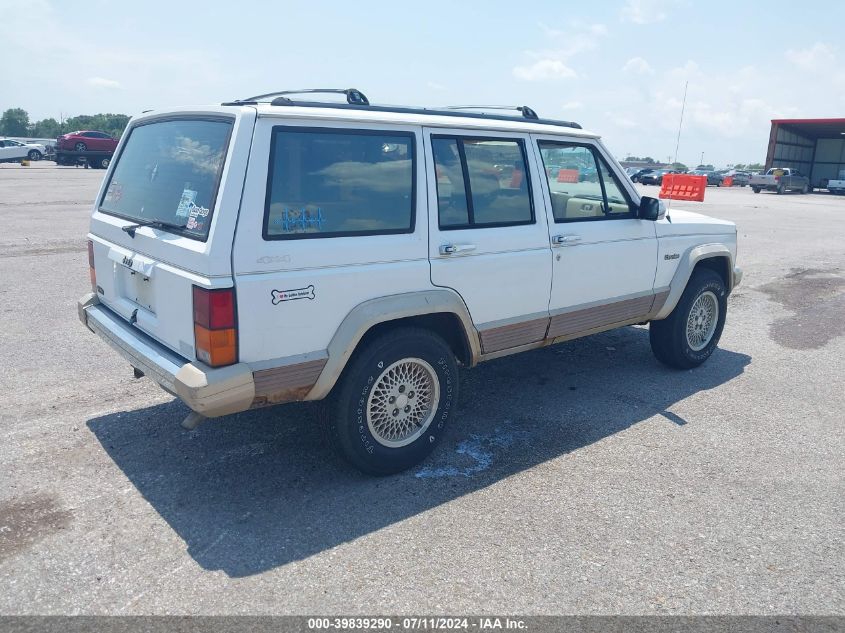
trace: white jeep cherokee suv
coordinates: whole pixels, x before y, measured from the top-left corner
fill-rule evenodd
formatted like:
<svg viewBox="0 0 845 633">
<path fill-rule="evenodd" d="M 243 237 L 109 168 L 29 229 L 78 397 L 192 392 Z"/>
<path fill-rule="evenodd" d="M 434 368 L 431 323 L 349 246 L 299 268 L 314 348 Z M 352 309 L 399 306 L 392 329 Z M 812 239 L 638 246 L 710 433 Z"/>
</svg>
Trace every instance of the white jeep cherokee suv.
<svg viewBox="0 0 845 633">
<path fill-rule="evenodd" d="M 146 113 L 130 121 L 94 206 L 88 242 L 92 293 L 79 300 L 80 320 L 130 362 L 137 376 L 146 375 L 194 410 L 183 423 L 191 429 L 203 419 L 291 401 L 325 399 L 324 422 L 333 446 L 360 470 L 376 474 L 396 473 L 424 459 L 441 438 L 456 406 L 458 368 L 618 327 L 650 321 L 650 341 L 658 360 L 677 368 L 695 367 L 711 356 L 724 326 L 728 295 L 738 282 L 735 224 L 677 210 L 668 219 L 660 201 L 639 195 L 597 136 L 572 123 L 541 119 L 527 106 L 513 112 L 373 106 L 358 90 L 345 90 L 346 103 L 298 101 L 288 91 L 215 106 Z"/>
</svg>

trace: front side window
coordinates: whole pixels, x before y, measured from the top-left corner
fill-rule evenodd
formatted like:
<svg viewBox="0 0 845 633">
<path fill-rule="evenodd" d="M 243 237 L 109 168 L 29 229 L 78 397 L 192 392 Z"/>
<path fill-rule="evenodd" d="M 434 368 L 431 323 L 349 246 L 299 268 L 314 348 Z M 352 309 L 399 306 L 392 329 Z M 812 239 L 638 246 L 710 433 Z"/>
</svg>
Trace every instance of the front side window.
<svg viewBox="0 0 845 633">
<path fill-rule="evenodd" d="M 546 174 L 555 222 L 562 222 L 605 219 L 627 217 L 633 217 L 631 204 L 620 183 L 606 162 L 588 146 L 554 142 L 540 141 L 539 146 Z"/>
<path fill-rule="evenodd" d="M 632 212 L 633 207 L 623 189 L 616 175 L 602 157 L 599 157 L 599 168 L 601 179 L 605 189 L 606 203 L 605 209 L 609 217 L 629 216 Z"/>
<path fill-rule="evenodd" d="M 522 141 L 509 139 L 486 139 L 436 136 L 431 138 L 437 180 L 439 227 L 443 230 L 466 228 L 509 226 L 534 223 L 534 215 L 527 168 Z"/>
<path fill-rule="evenodd" d="M 268 188 L 263 231 L 265 239 L 299 239 L 313 237 L 334 237 L 367 234 L 393 234 L 414 232 L 414 183 L 415 145 L 412 133 L 385 131 L 353 130 L 325 128 L 274 127 L 268 179 Z"/>
<path fill-rule="evenodd" d="M 232 127 L 232 119 L 180 119 L 146 122 L 129 130 L 129 137 L 117 161 L 99 207 L 102 212 L 141 222 L 160 220 L 174 226 L 163 229 L 181 233 L 188 237 L 204 240 L 207 236 Z"/>
</svg>

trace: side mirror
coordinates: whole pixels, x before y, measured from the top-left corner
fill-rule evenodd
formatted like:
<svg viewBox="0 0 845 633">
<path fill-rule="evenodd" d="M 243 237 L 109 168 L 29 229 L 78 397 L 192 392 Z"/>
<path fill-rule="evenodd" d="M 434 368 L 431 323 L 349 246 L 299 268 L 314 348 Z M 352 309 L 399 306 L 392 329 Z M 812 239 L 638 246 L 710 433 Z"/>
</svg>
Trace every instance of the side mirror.
<svg viewBox="0 0 845 633">
<path fill-rule="evenodd" d="M 641 198 L 637 216 L 639 219 L 656 221 L 665 216 L 665 206 L 661 201 L 655 198 L 645 196 Z"/>
</svg>

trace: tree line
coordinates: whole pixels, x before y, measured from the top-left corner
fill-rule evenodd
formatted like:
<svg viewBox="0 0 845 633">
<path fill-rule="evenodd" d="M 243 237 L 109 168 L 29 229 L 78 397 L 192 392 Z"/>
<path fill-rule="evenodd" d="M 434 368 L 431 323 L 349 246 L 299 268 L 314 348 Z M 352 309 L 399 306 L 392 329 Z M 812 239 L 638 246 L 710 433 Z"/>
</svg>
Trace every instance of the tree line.
<svg viewBox="0 0 845 633">
<path fill-rule="evenodd" d="M 728 166 L 736 170 L 759 171 L 765 167 L 759 163 L 755 163 L 747 164 L 739 163 L 737 164 L 729 164 Z M 626 161 L 643 163 L 649 165 L 658 164 L 651 156 L 641 157 L 629 155 L 624 160 Z M 716 169 L 712 164 L 700 164 L 695 167 L 696 170 L 708 170 L 712 171 Z M 682 163 L 678 162 L 669 165 L 670 168 L 680 170 L 686 170 L 689 168 Z"/>
<path fill-rule="evenodd" d="M 120 136 L 126 127 L 130 117 L 122 114 L 103 113 L 92 115 L 78 115 L 58 122 L 53 118 L 49 118 L 31 122 L 28 112 L 21 108 L 9 108 L 0 117 L 0 136 L 40 138 L 55 138 L 69 132 L 81 130 L 94 130 L 104 132 L 116 137 Z"/>
</svg>

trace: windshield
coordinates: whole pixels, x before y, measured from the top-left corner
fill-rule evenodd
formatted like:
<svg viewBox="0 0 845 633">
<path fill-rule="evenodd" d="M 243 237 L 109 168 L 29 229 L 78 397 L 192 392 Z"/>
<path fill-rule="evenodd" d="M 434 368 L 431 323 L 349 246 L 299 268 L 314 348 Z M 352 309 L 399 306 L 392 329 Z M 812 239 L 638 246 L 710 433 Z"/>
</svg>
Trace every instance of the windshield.
<svg viewBox="0 0 845 633">
<path fill-rule="evenodd" d="M 232 126 L 231 119 L 210 119 L 172 119 L 138 125 L 131 129 L 126 143 L 118 159 L 98 209 L 103 212 L 139 222 L 158 220 L 175 225 L 184 226 L 184 229 L 167 229 L 195 239 L 206 240 Z"/>
</svg>

